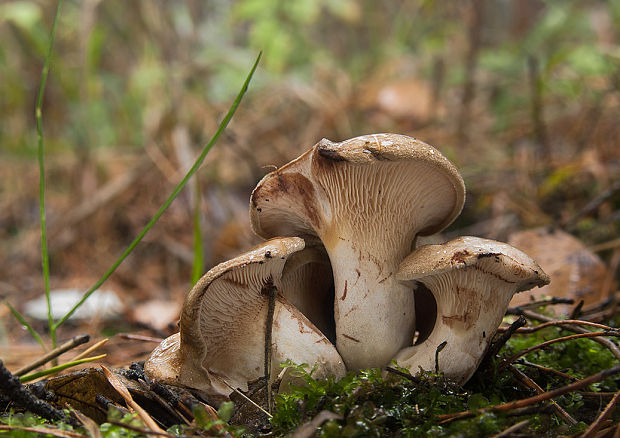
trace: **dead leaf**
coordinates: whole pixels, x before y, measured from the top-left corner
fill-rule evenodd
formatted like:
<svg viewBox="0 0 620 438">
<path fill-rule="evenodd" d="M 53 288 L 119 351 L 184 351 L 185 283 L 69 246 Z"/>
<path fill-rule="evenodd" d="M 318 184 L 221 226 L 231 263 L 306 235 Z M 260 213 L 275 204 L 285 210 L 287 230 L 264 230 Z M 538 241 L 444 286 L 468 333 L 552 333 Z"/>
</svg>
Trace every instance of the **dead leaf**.
<svg viewBox="0 0 620 438">
<path fill-rule="evenodd" d="M 98 424 L 92 419 L 83 414 L 79 410 L 72 409 L 72 412 L 78 419 L 82 424 L 82 425 L 90 434 L 92 438 L 103 438 Z"/>
<path fill-rule="evenodd" d="M 544 296 L 574 299 L 575 304 L 584 299 L 584 305 L 599 303 L 602 298 L 605 280 L 607 276 L 607 268 L 601 259 L 576 238 L 562 230 L 541 228 L 514 233 L 510 236 L 509 243 L 527 254 L 534 259 L 551 278 L 550 285 L 517 294 L 513 298 L 510 305 L 517 306 L 525 304 L 532 300 L 538 300 Z M 567 315 L 571 311 L 571 306 L 552 306 L 548 308 L 559 314 Z"/>
<path fill-rule="evenodd" d="M 107 413 L 104 409 L 100 407 L 96 401 L 96 396 L 99 394 L 113 402 L 119 404 L 123 404 L 123 399 L 113 388 L 103 374 L 101 370 L 93 368 L 89 368 L 78 371 L 50 379 L 45 383 L 45 389 L 53 393 L 54 397 L 53 402 L 60 406 L 68 404 L 100 424 L 107 421 Z"/>
<path fill-rule="evenodd" d="M 126 404 L 136 411 L 146 426 L 153 431 L 163 433 L 167 433 L 162 429 L 161 429 L 149 414 L 139 405 L 134 401 L 129 391 L 117 375 L 115 374 L 102 364 L 101 367 L 108 381 L 123 398 Z"/>
</svg>

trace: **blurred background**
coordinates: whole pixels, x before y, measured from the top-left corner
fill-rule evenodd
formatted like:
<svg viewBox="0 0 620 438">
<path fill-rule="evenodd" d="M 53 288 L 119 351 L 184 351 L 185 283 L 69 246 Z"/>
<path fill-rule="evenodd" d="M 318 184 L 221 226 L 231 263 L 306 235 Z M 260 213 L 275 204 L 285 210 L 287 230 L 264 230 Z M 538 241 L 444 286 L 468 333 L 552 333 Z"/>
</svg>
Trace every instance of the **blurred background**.
<svg viewBox="0 0 620 438">
<path fill-rule="evenodd" d="M 46 149 L 47 213 L 52 289 L 87 290 L 109 268 L 173 190 L 217 128 L 260 50 L 265 54 L 236 116 L 195 177 L 134 252 L 103 287 L 119 297 L 118 310 L 113 324 L 97 313 L 62 327 L 59 337 L 67 337 L 77 329 L 91 333 L 141 332 L 157 338 L 172 332 L 196 262 L 202 272 L 259 242 L 249 229 L 248 200 L 253 187 L 264 174 L 298 156 L 322 138 L 338 141 L 368 133 L 395 132 L 414 136 L 437 147 L 459 167 L 469 191 L 464 212 L 442 237 L 466 234 L 505 240 L 515 231 L 544 226 L 559 227 L 580 239 L 617 273 L 620 226 L 620 1 L 570 0 L 411 0 L 407 1 L 347 0 L 213 0 L 209 1 L 119 0 L 67 0 L 62 8 L 43 108 Z M 34 106 L 56 2 L 44 0 L 0 1 L 0 295 L 20 310 L 43 293 L 38 210 L 38 174 Z M 33 342 L 3 305 L 0 309 L 0 344 L 14 347 Z M 119 363 L 141 355 L 134 351 L 118 357 Z M 44 325 L 30 312 L 32 323 L 43 331 Z"/>
</svg>

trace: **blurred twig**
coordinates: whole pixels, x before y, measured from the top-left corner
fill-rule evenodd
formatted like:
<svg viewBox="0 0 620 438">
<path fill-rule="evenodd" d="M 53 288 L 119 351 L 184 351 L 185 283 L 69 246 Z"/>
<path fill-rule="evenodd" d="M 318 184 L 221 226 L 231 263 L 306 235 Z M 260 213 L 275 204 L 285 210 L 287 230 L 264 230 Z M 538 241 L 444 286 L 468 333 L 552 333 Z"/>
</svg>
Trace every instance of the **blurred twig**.
<svg viewBox="0 0 620 438">
<path fill-rule="evenodd" d="M 131 169 L 118 177 L 106 183 L 98 190 L 94 193 L 90 194 L 81 204 L 62 215 L 62 217 L 55 220 L 50 224 L 50 235 L 53 236 L 63 230 L 73 227 L 78 223 L 86 219 L 132 186 L 134 182 L 146 172 L 152 165 L 151 161 L 144 157 Z M 65 245 L 69 243 L 65 241 Z"/>
<path fill-rule="evenodd" d="M 89 342 L 91 336 L 87 335 L 80 335 L 74 337 L 69 341 L 49 352 L 34 362 L 18 369 L 13 372 L 14 375 L 19 377 L 39 367 L 56 358 L 62 354 L 82 344 Z"/>
<path fill-rule="evenodd" d="M 578 221 L 582 218 L 591 214 L 598 209 L 600 205 L 619 194 L 620 194 L 620 181 L 613 184 L 589 202 L 573 215 L 558 224 L 559 227 L 566 230 L 573 230 L 577 225 Z"/>
<path fill-rule="evenodd" d="M 589 426 L 583 434 L 581 438 L 590 438 L 596 435 L 603 423 L 609 416 L 613 411 L 620 397 L 620 391 L 617 392 L 594 422 Z"/>
<path fill-rule="evenodd" d="M 475 95 L 475 76 L 478 54 L 481 44 L 481 31 L 483 23 L 485 0 L 470 0 L 468 13 L 469 17 L 468 30 L 468 47 L 465 62 L 465 78 L 461 98 L 461 104 L 457 127 L 457 137 L 460 144 L 467 144 L 469 135 L 468 131 L 471 114 L 471 105 Z"/>
<path fill-rule="evenodd" d="M 508 368 L 511 373 L 526 387 L 535 390 L 539 394 L 544 393 L 544 390 L 532 379 L 524 373 L 512 365 L 511 364 Z M 560 406 L 559 406 L 555 400 L 551 399 L 550 400 L 551 403 L 558 416 L 562 417 L 566 423 L 572 425 L 576 425 L 577 421 L 567 412 Z"/>
<path fill-rule="evenodd" d="M 76 425 L 78 424 L 71 418 L 66 416 L 64 412 L 57 409 L 36 397 L 29 391 L 25 387 L 16 376 L 12 375 L 6 368 L 0 359 L 0 392 L 7 396 L 18 407 L 26 409 L 44 418 L 55 421 L 64 421 Z"/>
<path fill-rule="evenodd" d="M 498 405 L 476 411 L 467 411 L 456 413 L 438 415 L 439 424 L 443 424 L 460 419 L 469 418 L 484 412 L 505 412 L 539 403 L 545 401 L 590 385 L 594 383 L 599 382 L 607 378 L 620 373 L 620 364 L 587 377 L 583 379 L 560 388 L 542 393 L 535 396 Z"/>
<path fill-rule="evenodd" d="M 610 327 L 606 325 L 582 320 L 576 320 L 571 319 L 567 320 L 554 320 L 543 323 L 535 326 L 527 327 L 521 327 L 516 330 L 516 332 L 521 334 L 526 333 L 531 333 L 542 329 L 551 326 L 560 326 L 563 328 L 564 325 L 580 325 L 589 326 L 605 330 L 612 331 L 616 331 L 617 329 Z M 503 328 L 502 326 L 503 331 L 508 331 L 509 328 Z"/>
<path fill-rule="evenodd" d="M 546 129 L 543 118 L 543 103 L 542 96 L 543 82 L 541 78 L 538 59 L 534 55 L 530 55 L 527 61 L 531 95 L 530 101 L 531 105 L 531 115 L 534 132 L 536 139 L 541 151 L 541 157 L 546 163 L 551 157 L 551 153 Z"/>
<path fill-rule="evenodd" d="M 595 337 L 591 339 L 609 349 L 616 358 L 620 360 L 620 349 L 617 344 L 610 340 L 603 337 Z M 536 321 L 543 322 L 547 322 L 554 321 L 552 318 L 539 314 L 530 310 L 523 310 L 519 313 L 528 318 Z M 592 333 L 587 330 L 581 327 L 573 325 L 559 325 L 565 330 L 570 331 L 581 334 Z"/>
<path fill-rule="evenodd" d="M 605 336 L 620 336 L 620 333 L 600 332 L 592 332 L 588 333 L 580 333 L 562 337 L 557 338 L 549 340 L 522 350 L 515 354 L 507 358 L 499 367 L 500 370 L 508 366 L 512 363 L 518 358 L 536 350 L 543 349 L 552 344 L 576 339 L 585 338 Z"/>
</svg>

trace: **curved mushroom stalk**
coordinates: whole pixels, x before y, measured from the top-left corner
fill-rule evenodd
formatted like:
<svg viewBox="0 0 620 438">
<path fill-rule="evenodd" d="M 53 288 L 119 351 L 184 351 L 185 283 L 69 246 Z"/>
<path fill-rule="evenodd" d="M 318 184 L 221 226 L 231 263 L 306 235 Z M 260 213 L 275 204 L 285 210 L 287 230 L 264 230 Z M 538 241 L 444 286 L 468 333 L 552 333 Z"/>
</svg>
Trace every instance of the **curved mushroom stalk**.
<svg viewBox="0 0 620 438">
<path fill-rule="evenodd" d="M 335 291 L 334 306 L 337 348 L 350 370 L 385 365 L 399 349 L 409 343 L 413 336 L 415 320 L 412 290 L 397 281 L 394 276 L 400 262 L 410 251 L 416 235 L 436 233 L 449 225 L 461 211 L 465 194 L 464 184 L 455 167 L 434 148 L 413 138 L 394 134 L 377 134 L 359 137 L 339 143 L 323 140 L 297 159 L 264 177 L 252 193 L 250 213 L 253 229 L 259 236 L 298 235 L 312 241 L 320 240 L 327 252 L 332 265 Z"/>
<path fill-rule="evenodd" d="M 247 383 L 264 375 L 265 345 L 270 291 L 280 277 L 287 258 L 304 248 L 304 241 L 299 238 L 278 238 L 264 243 L 244 254 L 213 268 L 197 282 L 186 298 L 180 321 L 180 333 L 167 338 L 151 355 L 145 365 L 145 371 L 152 379 L 165 383 L 199 390 L 208 395 L 228 396 L 232 392 L 230 386 L 247 390 Z M 279 290 L 275 301 L 271 339 L 272 346 L 270 376 L 277 376 L 280 364 L 289 359 L 297 363 L 318 364 L 317 376 L 335 375 L 341 378 L 345 373 L 345 368 L 342 360 L 332 344 L 311 322 L 286 300 Z"/>
<path fill-rule="evenodd" d="M 428 338 L 417 345 L 403 349 L 395 357 L 399 365 L 416 372 L 420 368 L 433 371 L 436 367 L 446 375 L 461 384 L 465 383 L 476 370 L 505 313 L 513 294 L 549 283 L 549 277 L 530 257 L 508 244 L 475 237 L 460 237 L 440 245 L 426 245 L 418 248 L 401 263 L 397 276 L 400 280 L 416 280 L 431 291 L 436 302 L 437 313 L 433 328 Z M 436 353 L 438 346 L 445 342 L 445 347 L 438 353 L 436 365 Z"/>
</svg>

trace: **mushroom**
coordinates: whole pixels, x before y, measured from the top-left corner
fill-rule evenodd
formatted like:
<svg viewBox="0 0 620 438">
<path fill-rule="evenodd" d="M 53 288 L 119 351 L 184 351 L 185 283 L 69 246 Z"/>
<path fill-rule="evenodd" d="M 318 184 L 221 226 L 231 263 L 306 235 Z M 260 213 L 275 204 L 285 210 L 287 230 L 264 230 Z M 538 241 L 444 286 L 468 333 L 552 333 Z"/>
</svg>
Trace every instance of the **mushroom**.
<svg viewBox="0 0 620 438">
<path fill-rule="evenodd" d="M 524 253 L 508 244 L 476 237 L 460 237 L 442 244 L 421 246 L 414 251 L 402 262 L 396 275 L 401 280 L 415 280 L 430 291 L 436 302 L 435 321 L 430 323 L 433 327 L 428 336 L 422 335 L 413 346 L 405 348 L 398 353 L 395 358 L 398 364 L 411 370 L 440 370 L 448 377 L 463 385 L 476 370 L 505 313 L 513 294 L 550 283 L 549 278 L 536 262 Z"/>
<path fill-rule="evenodd" d="M 230 386 L 247 391 L 247 383 L 264 375 L 265 345 L 270 290 L 275 287 L 278 292 L 273 310 L 271 361 L 270 376 L 278 375 L 279 365 L 287 360 L 318 366 L 313 376 L 324 377 L 329 375 L 344 376 L 345 370 L 343 362 L 333 345 L 309 320 L 284 298 L 279 283 L 285 263 L 290 256 L 304 249 L 304 241 L 300 238 L 277 238 L 263 243 L 252 250 L 213 268 L 197 282 L 185 299 L 180 320 L 180 332 L 164 340 L 153 352 L 145 364 L 145 371 L 149 377 L 159 382 L 198 390 L 209 396 L 227 397 L 232 391 Z"/>
<path fill-rule="evenodd" d="M 374 134 L 355 138 L 338 143 L 324 139 L 298 158 L 264 177 L 251 194 L 250 213 L 253 230 L 260 236 L 267 238 L 277 236 L 300 236 L 313 245 L 323 243 L 332 265 L 335 291 L 334 310 L 337 348 L 350 370 L 384 365 L 403 347 L 410 343 L 414 332 L 414 300 L 412 290 L 394 279 L 398 265 L 411 249 L 416 236 L 439 232 L 450 224 L 462 210 L 465 194 L 464 183 L 457 170 L 438 150 L 414 138 L 395 134 Z"/>
</svg>

